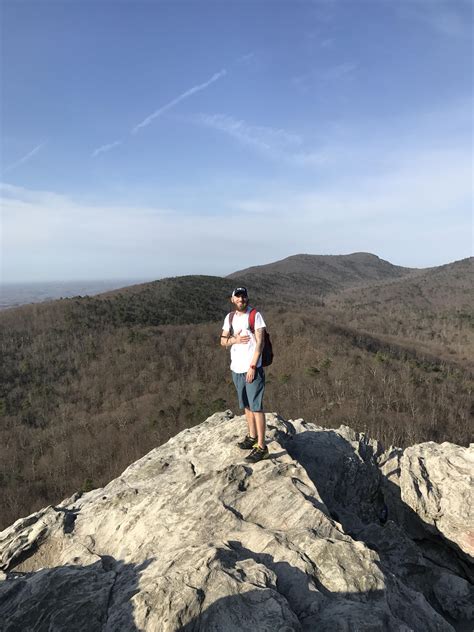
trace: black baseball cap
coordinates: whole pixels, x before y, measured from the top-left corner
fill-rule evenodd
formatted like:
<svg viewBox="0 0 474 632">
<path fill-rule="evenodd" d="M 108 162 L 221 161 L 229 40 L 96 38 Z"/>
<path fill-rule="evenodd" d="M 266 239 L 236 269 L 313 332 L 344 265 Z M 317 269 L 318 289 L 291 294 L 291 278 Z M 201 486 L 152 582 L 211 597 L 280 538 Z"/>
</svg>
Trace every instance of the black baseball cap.
<svg viewBox="0 0 474 632">
<path fill-rule="evenodd" d="M 247 298 L 248 296 L 248 292 L 246 288 L 244 287 L 238 287 L 234 289 L 232 293 L 232 297 L 237 296 L 241 296 Z"/>
</svg>

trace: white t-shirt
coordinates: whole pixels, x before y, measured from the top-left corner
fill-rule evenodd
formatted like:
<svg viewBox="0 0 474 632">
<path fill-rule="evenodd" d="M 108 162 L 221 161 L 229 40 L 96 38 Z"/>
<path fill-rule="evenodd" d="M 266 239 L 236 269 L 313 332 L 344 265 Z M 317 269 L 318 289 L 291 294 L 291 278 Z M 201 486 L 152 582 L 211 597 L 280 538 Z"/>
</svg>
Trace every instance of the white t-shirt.
<svg viewBox="0 0 474 632">
<path fill-rule="evenodd" d="M 233 334 L 242 333 L 242 336 L 246 334 L 250 336 L 250 341 L 246 344 L 233 344 L 231 348 L 231 362 L 230 369 L 236 373 L 247 373 L 253 357 L 256 345 L 256 341 L 255 334 L 251 332 L 249 325 L 249 314 L 252 308 L 249 305 L 245 313 L 235 312 L 232 323 Z M 261 314 L 257 311 L 255 318 L 255 330 L 267 327 Z M 229 317 L 229 313 L 224 320 L 223 331 L 230 331 Z M 261 367 L 261 356 L 257 362 L 257 367 Z"/>
</svg>

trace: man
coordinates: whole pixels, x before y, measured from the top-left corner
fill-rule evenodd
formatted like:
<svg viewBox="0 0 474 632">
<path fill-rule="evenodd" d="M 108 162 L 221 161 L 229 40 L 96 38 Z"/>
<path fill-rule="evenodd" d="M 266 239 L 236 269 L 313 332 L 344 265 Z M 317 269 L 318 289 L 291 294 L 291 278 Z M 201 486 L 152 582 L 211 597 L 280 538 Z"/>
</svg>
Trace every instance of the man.
<svg viewBox="0 0 474 632">
<path fill-rule="evenodd" d="M 221 346 L 231 349 L 231 370 L 239 401 L 240 408 L 244 409 L 248 427 L 248 435 L 237 445 L 242 449 L 251 449 L 250 454 L 245 458 L 249 462 L 257 462 L 268 457 L 269 453 L 265 441 L 265 416 L 263 410 L 263 398 L 265 386 L 265 376 L 261 361 L 261 355 L 264 343 L 265 323 L 261 314 L 257 312 L 255 316 L 254 332 L 250 331 L 249 320 L 250 309 L 248 294 L 246 287 L 237 287 L 232 293 L 231 301 L 235 307 L 231 323 L 229 314 L 225 317 L 221 339 Z"/>
</svg>

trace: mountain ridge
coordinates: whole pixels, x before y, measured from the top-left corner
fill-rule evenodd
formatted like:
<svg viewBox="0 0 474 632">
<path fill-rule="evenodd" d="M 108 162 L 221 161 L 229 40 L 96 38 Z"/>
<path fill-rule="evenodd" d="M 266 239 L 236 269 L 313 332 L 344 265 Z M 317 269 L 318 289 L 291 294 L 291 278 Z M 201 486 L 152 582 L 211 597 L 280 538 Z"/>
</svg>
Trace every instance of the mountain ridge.
<svg viewBox="0 0 474 632">
<path fill-rule="evenodd" d="M 202 322 L 221 312 L 232 290 L 229 282 L 250 285 L 253 300 L 261 301 L 262 307 L 278 302 L 280 293 L 284 292 L 286 300 L 303 301 L 313 304 L 321 303 L 327 296 L 349 292 L 353 288 L 377 286 L 381 283 L 412 278 L 421 278 L 426 274 L 432 274 L 439 270 L 450 270 L 460 263 L 474 261 L 472 258 L 426 268 L 411 268 L 395 265 L 371 253 L 358 252 L 347 255 L 320 255 L 302 254 L 292 255 L 281 260 L 240 270 L 223 277 L 211 275 L 184 275 L 167 277 L 156 280 L 126 286 L 91 296 L 76 296 L 10 307 L 2 310 L 0 314 L 32 305 L 50 305 L 60 302 L 69 302 L 89 300 L 108 301 L 122 297 L 125 301 L 133 295 L 155 295 L 158 300 L 169 304 L 171 295 L 185 292 L 200 293 L 200 300 L 191 297 L 191 304 L 199 305 L 194 314 L 202 313 L 194 320 L 182 317 L 191 310 L 184 295 L 177 311 L 183 316 L 175 322 Z"/>
<path fill-rule="evenodd" d="M 345 272 L 359 273 L 363 271 L 379 272 L 379 274 L 398 276 L 411 273 L 417 269 L 395 265 L 371 253 L 357 252 L 346 255 L 328 255 L 296 254 L 271 263 L 254 266 L 231 273 L 227 278 L 233 278 L 244 275 L 257 273 L 262 274 L 270 274 L 275 272 L 288 273 L 310 273 L 323 272 L 325 276 L 330 272 L 336 273 Z M 323 270 L 317 270 L 319 265 Z"/>
</svg>

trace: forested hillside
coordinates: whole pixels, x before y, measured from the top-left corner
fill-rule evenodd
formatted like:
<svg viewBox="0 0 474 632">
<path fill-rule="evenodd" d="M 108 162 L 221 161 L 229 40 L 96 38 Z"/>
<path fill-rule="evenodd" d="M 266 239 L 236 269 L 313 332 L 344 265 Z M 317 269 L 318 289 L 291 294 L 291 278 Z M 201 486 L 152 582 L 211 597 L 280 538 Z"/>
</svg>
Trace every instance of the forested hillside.
<svg viewBox="0 0 474 632">
<path fill-rule="evenodd" d="M 332 293 L 336 293 L 347 288 L 354 288 L 369 283 L 386 280 L 398 279 L 409 275 L 418 271 L 414 269 L 394 265 L 370 253 L 355 253 L 348 255 L 312 255 L 304 254 L 294 255 L 280 261 L 258 266 L 254 266 L 231 274 L 229 278 L 245 283 L 252 287 L 263 287 L 268 297 L 277 295 L 294 297 L 301 304 L 307 304 L 314 303 L 315 299 L 321 300 L 326 296 Z"/>
<path fill-rule="evenodd" d="M 77 298 L 7 310 L 0 314 L 0 349 L 3 357 L 0 402 L 0 487 L 1 527 L 45 504 L 58 502 L 67 495 L 99 485 L 118 475 L 128 464 L 185 427 L 199 423 L 214 411 L 237 407 L 228 365 L 228 353 L 219 347 L 220 328 L 228 306 L 227 298 L 234 282 L 216 277 L 178 277 L 89 298 Z M 442 313 L 431 303 L 422 308 L 407 295 L 404 301 L 380 300 L 381 291 L 377 286 L 370 309 L 363 306 L 370 288 L 352 297 L 342 296 L 340 304 L 328 295 L 325 305 L 298 306 L 290 287 L 285 301 L 266 296 L 264 284 L 256 289 L 257 305 L 263 309 L 274 343 L 275 361 L 267 372 L 266 408 L 287 417 L 299 416 L 329 428 L 345 423 L 389 444 L 402 446 L 426 440 L 449 441 L 466 445 L 472 438 L 472 368 L 467 351 L 472 346 L 472 321 L 466 317 L 457 302 L 452 309 L 446 299 Z"/>
<path fill-rule="evenodd" d="M 414 341 L 419 348 L 429 349 L 438 356 L 447 359 L 455 359 L 463 365 L 472 366 L 474 358 L 474 338 L 472 334 L 474 325 L 474 258 L 469 258 L 446 265 L 418 272 L 404 278 L 370 284 L 353 289 L 347 289 L 327 297 L 325 305 L 343 315 L 344 322 L 351 326 Z"/>
</svg>

